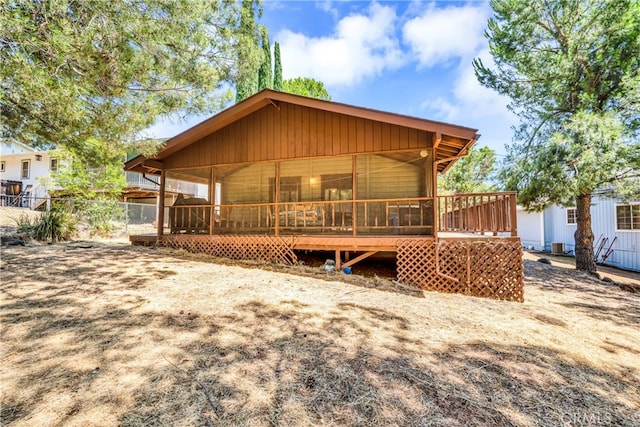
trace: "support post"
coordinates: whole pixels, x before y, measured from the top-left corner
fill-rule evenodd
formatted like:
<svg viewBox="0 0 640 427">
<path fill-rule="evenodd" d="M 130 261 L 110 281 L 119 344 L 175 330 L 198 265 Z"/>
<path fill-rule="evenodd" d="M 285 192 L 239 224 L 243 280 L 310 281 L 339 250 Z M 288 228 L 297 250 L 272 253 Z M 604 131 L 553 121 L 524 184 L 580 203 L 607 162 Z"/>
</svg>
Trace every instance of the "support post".
<svg viewBox="0 0 640 427">
<path fill-rule="evenodd" d="M 211 172 L 209 188 L 209 214 L 210 218 L 209 225 L 209 235 L 213 235 L 215 220 L 215 193 L 216 189 L 215 180 L 215 169 L 212 165 Z"/>
<path fill-rule="evenodd" d="M 511 236 L 518 236 L 517 225 L 517 198 L 515 193 L 511 195 L 510 194 L 509 199 L 510 218 L 511 224 Z"/>
<path fill-rule="evenodd" d="M 434 144 L 432 151 L 431 163 L 432 161 L 432 183 L 433 205 L 433 235 L 437 242 L 438 233 L 439 225 L 439 213 L 440 209 L 437 188 L 437 170 L 436 155 L 437 149 Z"/>
<path fill-rule="evenodd" d="M 162 239 L 163 234 L 164 230 L 164 216 L 165 184 L 166 178 L 165 171 L 162 169 L 160 179 L 158 207 L 157 222 L 157 242 L 159 243 Z"/>
<path fill-rule="evenodd" d="M 275 201 L 273 214 L 274 220 L 274 230 L 275 236 L 279 236 L 279 219 L 280 185 L 280 162 L 275 162 L 275 194 L 274 201 Z"/>
<path fill-rule="evenodd" d="M 356 201 L 358 197 L 357 186 L 357 162 L 356 157 L 354 154 L 352 157 L 352 232 L 354 237 L 357 236 L 357 205 Z"/>
</svg>

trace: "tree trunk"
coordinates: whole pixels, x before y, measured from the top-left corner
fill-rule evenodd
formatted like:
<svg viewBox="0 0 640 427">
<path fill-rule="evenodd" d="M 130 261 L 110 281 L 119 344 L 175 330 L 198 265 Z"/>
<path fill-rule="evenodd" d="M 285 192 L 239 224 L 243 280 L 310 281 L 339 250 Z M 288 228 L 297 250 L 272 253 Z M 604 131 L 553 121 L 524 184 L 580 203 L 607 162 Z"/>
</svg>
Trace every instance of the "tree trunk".
<svg viewBox="0 0 640 427">
<path fill-rule="evenodd" d="M 591 224 L 591 213 L 590 209 L 592 196 L 589 194 L 578 196 L 576 206 L 577 228 L 574 235 L 575 241 L 575 247 L 576 269 L 579 270 L 594 272 L 596 271 L 596 265 L 594 259 L 593 243 L 594 239 Z"/>
</svg>

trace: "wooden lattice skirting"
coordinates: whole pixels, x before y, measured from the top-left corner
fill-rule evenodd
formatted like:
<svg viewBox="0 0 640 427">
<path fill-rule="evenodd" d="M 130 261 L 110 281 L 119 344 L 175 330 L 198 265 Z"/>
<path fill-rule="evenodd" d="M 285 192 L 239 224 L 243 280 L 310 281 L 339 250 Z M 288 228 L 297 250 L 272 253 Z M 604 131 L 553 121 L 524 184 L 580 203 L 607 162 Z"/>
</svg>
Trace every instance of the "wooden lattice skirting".
<svg viewBox="0 0 640 427">
<path fill-rule="evenodd" d="M 399 282 L 424 289 L 452 293 L 460 293 L 475 296 L 522 302 L 524 302 L 522 248 L 519 239 L 507 240 L 441 240 L 437 241 L 430 239 L 409 239 L 397 241 L 397 270 Z"/>
<path fill-rule="evenodd" d="M 262 235 L 224 236 L 192 235 L 188 236 L 176 235 L 163 236 L 160 245 L 196 253 L 203 253 L 215 256 L 238 260 L 255 260 L 292 265 L 298 261 L 293 249 L 295 242 L 295 236 L 279 237 Z"/>
</svg>

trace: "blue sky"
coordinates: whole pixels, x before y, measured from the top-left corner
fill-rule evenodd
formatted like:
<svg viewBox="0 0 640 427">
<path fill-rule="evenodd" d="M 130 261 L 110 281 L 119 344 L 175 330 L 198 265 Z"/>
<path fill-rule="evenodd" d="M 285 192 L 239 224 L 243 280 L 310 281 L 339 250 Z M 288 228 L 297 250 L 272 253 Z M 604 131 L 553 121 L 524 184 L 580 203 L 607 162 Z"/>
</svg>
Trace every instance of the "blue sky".
<svg viewBox="0 0 640 427">
<path fill-rule="evenodd" d="M 309 77 L 323 81 L 334 101 L 477 128 L 482 136 L 477 146 L 490 146 L 500 155 L 505 153 L 505 144 L 511 141 L 516 118 L 505 108 L 509 100 L 489 89 L 481 87 L 475 79 L 471 62 L 477 56 L 490 65 L 491 59 L 484 33 L 491 10 L 487 1 L 394 1 L 288 1 L 264 0 L 264 13 L 259 22 L 267 26 L 272 43 L 280 42 L 284 78 Z M 162 121 L 147 131 L 150 137 L 171 137 L 201 121 L 204 117 L 190 117 L 178 122 Z"/>
</svg>

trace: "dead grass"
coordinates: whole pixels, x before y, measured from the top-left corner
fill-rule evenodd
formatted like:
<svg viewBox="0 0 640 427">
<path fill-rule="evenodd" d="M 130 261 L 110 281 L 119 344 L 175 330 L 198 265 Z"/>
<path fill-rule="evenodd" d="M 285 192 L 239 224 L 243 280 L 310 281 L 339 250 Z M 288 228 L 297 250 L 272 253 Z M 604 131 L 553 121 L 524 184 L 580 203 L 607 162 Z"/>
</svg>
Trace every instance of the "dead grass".
<svg viewBox="0 0 640 427">
<path fill-rule="evenodd" d="M 394 425 L 638 425 L 640 403 L 638 362 L 640 358 L 639 297 L 576 272 L 525 260 L 526 283 L 524 304 L 444 294 L 415 292 L 383 279 L 320 275 L 311 269 L 239 264 L 173 252 L 100 243 L 88 248 L 60 245 L 2 248 L 2 364 L 0 368 L 2 403 L 0 423 L 13 426 L 54 425 Z"/>
</svg>

